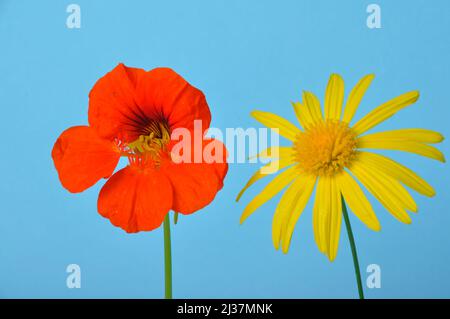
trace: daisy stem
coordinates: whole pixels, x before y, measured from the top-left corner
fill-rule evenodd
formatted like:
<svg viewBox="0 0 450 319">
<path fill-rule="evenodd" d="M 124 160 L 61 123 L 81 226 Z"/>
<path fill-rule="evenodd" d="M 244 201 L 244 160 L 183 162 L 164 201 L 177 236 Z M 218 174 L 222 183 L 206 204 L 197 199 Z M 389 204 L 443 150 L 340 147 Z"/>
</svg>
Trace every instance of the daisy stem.
<svg viewBox="0 0 450 319">
<path fill-rule="evenodd" d="M 346 205 L 343 196 L 342 198 L 342 209 L 345 222 L 349 240 L 352 254 L 355 271 L 356 280 L 357 280 L 358 289 L 359 297 L 360 299 L 364 299 L 364 295 L 361 277 L 360 269 L 358 259 L 355 242 L 354 237 L 352 231 L 350 222 Z"/>
<path fill-rule="evenodd" d="M 165 299 L 172 299 L 172 267 L 171 246 L 170 225 L 170 221 L 169 214 L 166 214 L 163 224 L 164 230 L 164 257 L 165 263 L 164 261 L 165 267 Z"/>
</svg>

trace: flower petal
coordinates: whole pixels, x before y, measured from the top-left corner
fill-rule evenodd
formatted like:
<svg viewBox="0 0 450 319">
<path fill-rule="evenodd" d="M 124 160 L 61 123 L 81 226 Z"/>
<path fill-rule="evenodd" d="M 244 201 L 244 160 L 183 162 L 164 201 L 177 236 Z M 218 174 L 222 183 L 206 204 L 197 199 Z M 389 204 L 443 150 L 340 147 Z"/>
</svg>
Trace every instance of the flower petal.
<svg viewBox="0 0 450 319">
<path fill-rule="evenodd" d="M 208 146 L 213 146 L 221 149 L 222 155 L 220 160 L 208 162 L 204 160 L 197 163 L 193 160 L 189 162 L 175 163 L 171 161 L 164 162 L 160 169 L 169 179 L 173 189 L 173 204 L 172 209 L 177 212 L 184 214 L 191 214 L 211 203 L 217 193 L 223 186 L 223 181 L 228 169 L 228 165 L 226 161 L 227 152 L 224 145 L 220 141 L 213 139 L 204 140 L 203 149 Z"/>
<path fill-rule="evenodd" d="M 52 152 L 52 157 L 62 185 L 69 191 L 74 193 L 81 192 L 95 184 L 99 179 L 109 177 L 113 172 L 120 158 L 120 154 L 117 148 L 113 142 L 100 138 L 95 130 L 86 126 L 76 126 L 68 129 L 61 134 L 55 143 Z"/>
<path fill-rule="evenodd" d="M 127 166 L 113 175 L 101 189 L 98 200 L 98 212 L 104 217 L 109 219 L 112 224 L 123 229 L 128 233 L 133 233 L 141 231 L 150 231 L 159 227 L 172 206 L 172 189 L 169 181 L 159 170 L 143 170 L 131 166 Z"/>
<path fill-rule="evenodd" d="M 307 129 L 312 123 L 312 118 L 306 105 L 299 102 L 291 102 L 293 108 L 299 123 L 304 129 Z"/>
<path fill-rule="evenodd" d="M 419 91 L 412 91 L 407 93 L 406 93 L 399 96 L 379 106 L 373 110 L 357 122 L 353 127 L 354 132 L 359 135 L 365 132 L 384 121 L 392 116 L 397 112 L 402 109 L 414 103 L 418 100 L 419 96 Z"/>
<path fill-rule="evenodd" d="M 380 224 L 372 207 L 369 201 L 356 181 L 345 171 L 344 171 L 336 176 L 336 182 L 339 189 L 342 194 L 346 203 L 351 211 L 369 228 L 375 231 L 379 231 L 381 229 Z"/>
<path fill-rule="evenodd" d="M 352 90 L 349 95 L 345 108 L 342 120 L 343 122 L 350 123 L 361 101 L 375 76 L 373 74 L 369 74 L 362 78 L 358 83 Z"/>
<path fill-rule="evenodd" d="M 146 125 L 147 119 L 147 115 L 135 104 L 135 90 L 137 79 L 143 76 L 145 70 L 134 68 L 128 68 L 123 64 L 119 64 L 96 82 L 89 94 L 89 107 L 88 116 L 90 126 L 94 127 L 102 137 L 111 139 L 117 137 L 126 140 L 132 140 L 138 135 L 137 128 Z"/>
<path fill-rule="evenodd" d="M 280 245 L 282 230 L 286 226 L 288 217 L 292 212 L 296 204 L 296 200 L 299 195 L 299 191 L 301 188 L 303 182 L 303 178 L 298 177 L 292 184 L 288 186 L 286 190 L 281 197 L 280 201 L 279 201 L 274 214 L 272 224 L 272 238 L 274 247 L 278 250 Z"/>
<path fill-rule="evenodd" d="M 293 181 L 298 175 L 298 170 L 295 166 L 287 169 L 276 176 L 260 193 L 253 198 L 251 202 L 247 205 L 242 214 L 240 220 L 241 224 L 257 209 L 262 205 L 268 201 L 277 194 L 285 187 Z"/>
<path fill-rule="evenodd" d="M 302 203 L 305 199 L 305 189 L 309 189 L 309 185 L 312 180 L 312 175 L 300 175 L 286 190 L 283 194 L 276 208 L 272 224 L 272 238 L 275 249 L 279 250 L 280 241 L 284 240 L 283 234 L 285 234 L 292 215 L 298 213 L 298 219 L 304 208 Z M 292 231 L 287 240 L 290 242 Z M 309 198 L 309 195 L 306 199 L 306 202 Z M 287 242 L 287 249 L 289 245 Z M 312 191 L 308 193 L 310 195 Z"/>
<path fill-rule="evenodd" d="M 267 148 L 262 151 L 256 155 L 254 156 L 250 156 L 249 159 L 259 158 L 272 159 L 276 159 L 286 157 L 293 158 L 294 154 L 293 147 L 291 146 L 273 146 L 268 148 Z"/>
<path fill-rule="evenodd" d="M 412 212 L 417 212 L 417 206 L 414 200 L 408 191 L 396 180 L 382 171 L 378 170 L 376 166 L 371 163 L 373 162 L 368 161 L 364 161 L 364 159 L 359 158 L 359 161 L 366 171 L 370 172 L 369 175 L 373 175 L 376 179 L 380 180 L 383 185 L 388 188 L 390 192 L 394 193 L 399 203 L 401 203 L 402 207 Z"/>
<path fill-rule="evenodd" d="M 246 190 L 256 182 L 262 178 L 277 172 L 295 163 L 294 162 L 291 157 L 283 157 L 279 160 L 275 160 L 265 165 L 253 174 L 244 187 L 239 193 L 236 198 L 236 202 L 238 202 Z M 274 171 L 271 167 L 275 167 Z M 270 170 L 270 173 L 265 173 Z"/>
<path fill-rule="evenodd" d="M 434 147 L 429 145 L 416 142 L 412 141 L 400 140 L 396 140 L 378 139 L 375 135 L 375 137 L 368 135 L 362 137 L 357 140 L 357 144 L 358 148 L 380 149 L 389 150 L 395 150 L 409 152 L 440 161 L 445 163 L 445 158 L 444 154 Z"/>
<path fill-rule="evenodd" d="M 356 160 L 350 168 L 351 171 L 358 179 L 381 203 L 395 218 L 404 223 L 409 224 L 411 223 L 411 219 L 405 210 L 404 199 L 400 198 L 398 193 L 396 191 L 398 185 L 391 183 L 392 179 L 388 179 L 385 174 L 378 172 L 376 174 L 365 168 L 363 164 L 357 161 Z"/>
<path fill-rule="evenodd" d="M 330 194 L 331 200 L 330 205 L 331 210 L 330 215 L 329 229 L 330 235 L 329 233 L 328 257 L 330 261 L 334 261 L 337 255 L 338 248 L 340 236 L 340 232 L 342 221 L 342 199 L 340 191 L 336 184 L 335 178 L 331 178 L 331 185 Z"/>
<path fill-rule="evenodd" d="M 137 138 L 152 120 L 167 121 L 171 130 L 181 127 L 193 130 L 195 120 L 202 120 L 203 131 L 209 127 L 211 118 L 210 111 L 203 93 L 192 86 L 178 74 L 169 68 L 157 68 L 147 72 L 141 69 L 128 67 L 123 64 L 120 64 L 96 82 L 89 95 L 89 124 L 96 128 L 101 136 L 108 138 L 118 138 L 124 141 L 131 141 Z"/>
<path fill-rule="evenodd" d="M 317 245 L 320 251 L 325 254 L 328 254 L 329 232 L 325 230 L 329 229 L 330 203 L 330 178 L 326 176 L 322 176 L 324 177 L 319 177 L 315 196 L 313 212 L 313 223 L 314 237 Z"/>
<path fill-rule="evenodd" d="M 398 180 L 409 187 L 426 196 L 431 197 L 435 195 L 435 191 L 432 186 L 427 183 L 427 182 L 414 172 L 408 168 L 398 163 L 387 157 L 378 154 L 367 152 L 359 152 L 357 157 L 364 161 L 372 163 L 377 169 L 389 175 Z"/>
<path fill-rule="evenodd" d="M 282 249 L 284 253 L 288 252 L 293 232 L 298 220 L 303 212 L 311 196 L 316 181 L 316 177 L 312 175 L 306 175 L 301 177 L 300 177 L 294 182 L 295 184 L 297 195 L 293 203 L 293 205 L 285 210 L 287 214 L 280 220 L 283 224 L 281 236 L 282 242 Z"/>
<path fill-rule="evenodd" d="M 278 130 L 278 134 L 292 141 L 295 141 L 297 134 L 301 133 L 300 129 L 293 124 L 289 121 L 275 114 L 268 112 L 258 111 L 254 111 L 250 113 L 257 121 L 269 128 Z"/>
<path fill-rule="evenodd" d="M 393 130 L 368 134 L 363 136 L 364 140 L 368 140 L 368 139 L 376 141 L 390 140 L 405 141 L 409 141 L 419 143 L 427 143 L 431 144 L 438 143 L 442 142 L 444 139 L 443 135 L 437 132 L 431 130 L 423 129 L 413 129 L 403 129 Z"/>
<path fill-rule="evenodd" d="M 341 76 L 337 74 L 331 74 L 326 90 L 325 97 L 325 118 L 332 120 L 339 120 L 340 118 L 343 103 L 344 95 L 344 82 Z"/>
<path fill-rule="evenodd" d="M 161 116 L 168 121 L 169 126 L 171 130 L 178 128 L 193 129 L 195 120 L 201 121 L 203 130 L 204 131 L 208 129 L 210 125 L 211 117 L 210 111 L 204 95 L 201 91 L 188 83 L 185 79 L 170 68 L 156 68 L 145 73 L 143 77 L 139 78 L 136 87 L 136 102 L 143 110 L 147 114 L 154 114 L 152 116 Z"/>
<path fill-rule="evenodd" d="M 305 91 L 303 91 L 303 100 L 306 106 L 308 107 L 313 123 L 318 123 L 322 121 L 323 121 L 323 117 L 320 104 L 320 100 L 318 99 L 316 95 L 311 92 Z"/>
<path fill-rule="evenodd" d="M 304 91 L 303 94 L 303 104 L 299 102 L 293 102 L 292 104 L 298 120 L 301 125 L 304 129 L 307 129 L 315 124 L 316 124 L 324 120 L 323 119 L 320 107 L 320 102 L 318 99 L 313 93 Z"/>
</svg>

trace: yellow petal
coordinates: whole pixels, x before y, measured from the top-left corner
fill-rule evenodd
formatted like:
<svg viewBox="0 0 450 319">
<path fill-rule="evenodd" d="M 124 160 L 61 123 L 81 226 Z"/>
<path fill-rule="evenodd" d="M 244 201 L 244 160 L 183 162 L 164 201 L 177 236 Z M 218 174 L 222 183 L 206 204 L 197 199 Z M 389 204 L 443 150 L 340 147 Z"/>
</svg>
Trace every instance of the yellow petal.
<svg viewBox="0 0 450 319">
<path fill-rule="evenodd" d="M 282 232 L 285 232 L 287 225 L 289 221 L 289 216 L 299 209 L 299 199 L 301 202 L 301 197 L 303 196 L 304 190 L 311 178 L 310 176 L 304 175 L 300 175 L 289 187 L 284 193 L 280 200 L 277 206 L 276 211 L 274 215 L 272 227 L 272 235 L 273 243 L 276 249 L 280 248 L 279 247 Z"/>
<path fill-rule="evenodd" d="M 398 180 L 409 187 L 426 196 L 431 197 L 435 195 L 435 190 L 423 179 L 418 175 L 408 168 L 398 163 L 387 157 L 378 154 L 367 152 L 359 152 L 358 157 L 362 160 L 371 162 L 378 170 L 382 171 L 387 174 Z"/>
<path fill-rule="evenodd" d="M 268 112 L 258 111 L 254 111 L 250 113 L 257 121 L 269 128 L 277 130 L 278 134 L 292 141 L 295 141 L 296 136 L 301 132 L 300 129 L 293 124 L 289 121 L 275 114 Z"/>
<path fill-rule="evenodd" d="M 274 247 L 278 250 L 280 244 L 282 225 L 286 223 L 284 221 L 293 210 L 299 193 L 299 186 L 302 186 L 297 182 L 301 179 L 299 178 L 291 184 L 283 194 L 276 208 L 272 223 L 272 238 Z"/>
<path fill-rule="evenodd" d="M 391 190 L 391 186 L 381 174 L 374 174 L 369 170 L 364 167 L 359 161 L 355 161 L 350 168 L 351 171 L 358 179 L 381 203 L 392 215 L 400 221 L 409 224 L 411 223 L 411 219 L 405 210 L 402 204 L 394 190 Z"/>
<path fill-rule="evenodd" d="M 318 178 L 318 183 L 314 202 L 313 215 L 313 223 L 314 237 L 317 245 L 320 251 L 325 254 L 328 254 L 329 234 L 328 230 L 329 226 L 330 204 L 330 178 L 326 176 Z"/>
<path fill-rule="evenodd" d="M 311 92 L 303 91 L 303 104 L 299 102 L 292 102 L 297 118 L 299 122 L 304 129 L 307 129 L 312 126 L 324 120 L 321 112 L 320 103 L 319 99 Z"/>
<path fill-rule="evenodd" d="M 295 166 L 289 168 L 276 176 L 259 194 L 254 197 L 246 207 L 243 212 L 240 219 L 241 224 L 258 208 L 277 194 L 285 187 L 293 181 L 298 175 L 298 170 Z"/>
<path fill-rule="evenodd" d="M 375 76 L 373 74 L 369 74 L 362 78 L 352 90 L 349 96 L 345 107 L 344 114 L 342 120 L 343 122 L 350 123 L 362 99 Z"/>
<path fill-rule="evenodd" d="M 357 135 L 361 134 L 389 118 L 397 112 L 402 109 L 414 103 L 418 100 L 419 96 L 419 91 L 413 91 L 401 95 L 379 106 L 373 110 L 356 123 L 353 127 L 353 129 Z"/>
<path fill-rule="evenodd" d="M 306 129 L 310 126 L 313 122 L 311 115 L 307 106 L 299 102 L 291 102 L 292 105 L 298 121 L 303 128 Z"/>
<path fill-rule="evenodd" d="M 361 188 L 355 180 L 345 171 L 344 171 L 336 176 L 336 182 L 342 194 L 346 203 L 351 211 L 369 228 L 375 231 L 379 231 L 381 229 L 380 224 L 372 207 L 369 201 L 365 195 Z"/>
<path fill-rule="evenodd" d="M 330 215 L 329 238 L 329 244 L 328 257 L 331 262 L 336 258 L 340 236 L 340 231 L 342 220 L 342 209 L 341 194 L 336 184 L 335 177 L 330 179 L 331 184 L 330 193 L 330 209 L 331 207 Z"/>
<path fill-rule="evenodd" d="M 369 138 L 373 140 L 388 140 L 409 141 L 421 143 L 430 143 L 430 144 L 442 142 L 444 138 L 442 134 L 431 130 L 423 129 L 398 129 L 400 130 L 395 130 L 380 132 L 369 134 L 364 136 L 365 138 Z"/>
<path fill-rule="evenodd" d="M 314 123 L 318 123 L 322 121 L 323 121 L 323 117 L 319 100 L 312 92 L 304 91 L 303 94 L 303 100 L 305 104 L 308 108 L 311 115 L 312 121 Z"/>
<path fill-rule="evenodd" d="M 249 187 L 262 178 L 272 174 L 267 174 L 268 169 L 271 165 L 275 165 L 271 167 L 276 167 L 276 169 L 272 171 L 271 172 L 271 173 L 275 173 L 293 164 L 294 163 L 291 157 L 283 157 L 279 160 L 276 160 L 269 163 L 260 168 L 258 171 L 256 171 L 248 181 L 244 187 L 239 193 L 236 198 L 236 202 L 238 202 L 244 193 Z"/>
<path fill-rule="evenodd" d="M 326 90 L 325 99 L 325 118 L 333 120 L 339 120 L 340 118 L 344 96 L 344 82 L 341 76 L 337 74 L 331 74 Z"/>
<path fill-rule="evenodd" d="M 297 196 L 295 200 L 294 205 L 287 216 L 285 215 L 283 220 L 285 221 L 284 227 L 281 228 L 282 245 L 282 249 L 284 253 L 288 252 L 293 232 L 296 224 L 304 209 L 308 202 L 315 185 L 316 177 L 312 175 L 306 175 L 294 182 L 297 184 Z"/>
<path fill-rule="evenodd" d="M 248 159 L 261 158 L 270 159 L 274 159 L 286 157 L 293 157 L 294 155 L 292 146 L 282 146 L 284 147 L 278 146 L 273 146 L 268 148 L 267 148 L 262 151 L 256 155 L 248 157 L 250 158 Z"/>
<path fill-rule="evenodd" d="M 417 206 L 414 200 L 410 194 L 398 181 L 381 171 L 374 165 L 369 161 L 359 158 L 359 161 L 366 171 L 370 172 L 369 174 L 373 176 L 381 182 L 384 186 L 391 193 L 396 197 L 398 202 L 402 205 L 403 208 L 413 212 L 417 212 Z"/>
<path fill-rule="evenodd" d="M 382 149 L 387 150 L 395 150 L 409 152 L 440 161 L 445 163 L 445 158 L 442 152 L 441 152 L 436 148 L 432 146 L 425 144 L 410 141 L 394 140 L 390 140 L 378 139 L 372 136 L 368 135 L 360 138 L 357 141 L 358 148 Z"/>
</svg>

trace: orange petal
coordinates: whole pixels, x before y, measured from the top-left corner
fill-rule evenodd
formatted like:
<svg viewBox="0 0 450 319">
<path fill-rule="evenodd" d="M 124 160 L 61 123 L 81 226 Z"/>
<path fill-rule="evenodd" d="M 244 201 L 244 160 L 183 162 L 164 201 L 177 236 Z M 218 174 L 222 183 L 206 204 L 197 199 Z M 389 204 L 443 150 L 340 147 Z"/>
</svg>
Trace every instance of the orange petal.
<svg viewBox="0 0 450 319">
<path fill-rule="evenodd" d="M 182 128 L 193 129 L 194 120 L 201 120 L 204 131 L 209 127 L 211 119 L 210 111 L 204 95 L 201 91 L 188 83 L 185 79 L 170 68 L 156 68 L 147 72 L 138 79 L 136 87 L 136 102 L 142 109 L 147 114 L 152 117 L 161 116 L 168 121 L 169 126 L 172 130 L 178 128 Z"/>
<path fill-rule="evenodd" d="M 132 140 L 139 134 L 135 132 L 137 127 L 145 126 L 147 120 L 144 114 L 140 111 L 135 102 L 135 89 L 137 78 L 146 72 L 142 69 L 128 68 L 123 64 L 119 64 L 96 82 L 89 94 L 89 110 L 88 112 L 89 124 L 97 130 L 101 136 L 109 139 L 116 137 L 125 140 Z"/>
<path fill-rule="evenodd" d="M 108 218 L 112 224 L 121 228 L 129 233 L 133 233 L 141 231 L 149 231 L 159 227 L 172 206 L 172 188 L 168 179 L 159 170 L 141 170 L 135 167 L 128 166 L 113 175 L 101 189 L 98 200 L 98 212 L 104 217 Z"/>
<path fill-rule="evenodd" d="M 99 179 L 109 177 L 113 172 L 121 156 L 113 142 L 100 138 L 94 129 L 86 126 L 76 126 L 68 129 L 62 133 L 55 143 L 52 152 L 52 157 L 62 185 L 72 193 L 81 192 L 95 184 Z"/>
<path fill-rule="evenodd" d="M 139 136 L 151 120 L 166 121 L 171 130 L 180 127 L 192 129 L 194 120 L 202 120 L 203 129 L 208 129 L 211 120 L 210 111 L 203 93 L 192 86 L 178 74 L 169 68 L 157 68 L 147 72 L 142 69 L 127 67 L 123 64 L 119 64 L 110 72 L 98 80 L 92 89 L 89 96 L 89 124 L 96 128 L 102 136 L 110 138 L 116 137 L 124 141 L 132 141 Z"/>
<path fill-rule="evenodd" d="M 213 139 L 203 140 L 203 150 L 214 145 L 215 150 L 220 152 L 222 156 L 217 157 L 215 161 L 205 162 L 205 158 L 199 163 L 192 162 L 188 163 L 181 163 L 167 162 L 160 168 L 170 180 L 173 190 L 173 204 L 172 209 L 183 214 L 190 214 L 208 205 L 215 197 L 217 193 L 223 186 L 223 181 L 226 175 L 228 168 L 226 161 L 227 151 L 224 145 L 220 141 Z"/>
</svg>

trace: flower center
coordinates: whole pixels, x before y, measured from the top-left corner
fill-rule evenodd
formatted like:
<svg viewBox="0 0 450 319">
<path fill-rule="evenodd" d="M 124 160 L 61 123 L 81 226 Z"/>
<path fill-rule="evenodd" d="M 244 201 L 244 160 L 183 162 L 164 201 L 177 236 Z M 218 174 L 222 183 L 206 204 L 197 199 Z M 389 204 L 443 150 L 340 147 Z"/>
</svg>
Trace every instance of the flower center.
<svg viewBox="0 0 450 319">
<path fill-rule="evenodd" d="M 162 153 L 166 151 L 166 146 L 170 141 L 170 136 L 168 124 L 166 122 L 162 121 L 151 120 L 149 124 L 144 128 L 141 135 L 134 141 L 127 143 L 127 150 L 131 165 L 132 164 L 144 164 L 150 160 L 157 165 L 159 164 Z"/>
<path fill-rule="evenodd" d="M 294 153 L 299 166 L 305 172 L 320 176 L 325 175 L 334 175 L 347 167 L 355 155 L 356 143 L 356 136 L 346 123 L 335 121 L 326 121 L 318 124 L 305 130 L 305 132 L 300 133 L 293 145 L 294 149 Z"/>
</svg>

